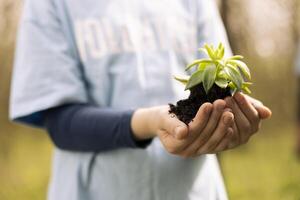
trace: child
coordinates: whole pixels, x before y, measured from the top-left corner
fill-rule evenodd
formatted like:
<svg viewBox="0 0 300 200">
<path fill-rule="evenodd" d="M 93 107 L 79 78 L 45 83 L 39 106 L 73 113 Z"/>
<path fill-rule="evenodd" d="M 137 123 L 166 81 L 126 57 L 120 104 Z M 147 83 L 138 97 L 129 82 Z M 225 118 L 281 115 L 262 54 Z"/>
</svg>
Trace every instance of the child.
<svg viewBox="0 0 300 200">
<path fill-rule="evenodd" d="M 238 93 L 234 98 L 204 104 L 199 110 L 196 117 L 188 126 L 169 115 L 167 103 L 174 102 L 183 97 L 182 88 L 173 80 L 172 75 L 184 73 L 184 68 L 195 56 L 196 49 L 206 43 L 214 43 L 222 42 L 228 45 L 223 26 L 214 1 L 194 0 L 183 1 L 147 0 L 88 0 L 84 1 L 54 0 L 26 0 L 20 26 L 13 78 L 10 115 L 13 120 L 46 129 L 56 146 L 53 161 L 53 169 L 48 198 L 52 200 L 102 199 L 109 200 L 183 200 L 187 199 L 226 200 L 227 197 L 215 155 L 206 155 L 226 150 L 246 142 L 253 133 L 257 132 L 261 119 L 270 116 L 269 110 L 261 104 L 253 106 L 257 101 Z"/>
</svg>

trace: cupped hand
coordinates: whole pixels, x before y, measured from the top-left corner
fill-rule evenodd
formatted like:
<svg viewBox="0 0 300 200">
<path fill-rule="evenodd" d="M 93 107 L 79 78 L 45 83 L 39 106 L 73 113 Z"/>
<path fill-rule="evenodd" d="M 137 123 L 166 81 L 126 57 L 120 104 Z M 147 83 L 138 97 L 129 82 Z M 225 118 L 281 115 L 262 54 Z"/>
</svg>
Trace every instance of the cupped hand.
<svg viewBox="0 0 300 200">
<path fill-rule="evenodd" d="M 225 99 L 227 107 L 231 109 L 234 115 L 234 123 L 233 128 L 234 132 L 232 141 L 230 143 L 229 147 L 232 148 L 239 146 L 239 145 L 247 143 L 251 136 L 259 131 L 261 124 L 262 119 L 266 119 L 271 117 L 272 113 L 271 113 L 270 109 L 265 106 L 259 101 L 253 98 L 238 92 L 232 97 L 228 97 Z"/>
<path fill-rule="evenodd" d="M 213 103 L 214 104 L 208 103 L 203 104 L 199 109 L 194 119 L 187 125 L 182 122 L 175 116 L 168 113 L 169 108 L 167 107 L 160 108 L 160 111 L 156 118 L 157 122 L 157 129 L 156 133 L 167 151 L 172 154 L 178 155 L 184 157 L 195 157 L 203 154 L 214 153 L 221 151 L 226 150 L 233 136 L 233 131 L 234 117 L 229 108 L 225 108 L 226 104 L 224 100 L 218 100 Z"/>
<path fill-rule="evenodd" d="M 265 107 L 260 101 L 246 95 L 237 92 L 233 97 L 228 97 L 224 100 L 216 100 L 213 104 L 209 103 L 203 104 L 199 109 L 194 119 L 187 125 L 181 121 L 173 114 L 169 114 L 169 106 L 161 106 L 149 108 L 139 109 L 134 112 L 131 122 L 131 126 L 133 133 L 133 137 L 137 140 L 142 140 L 152 138 L 158 136 L 167 151 L 173 154 L 185 157 L 194 157 L 204 154 L 215 153 L 236 147 L 247 142 L 251 136 L 259 130 L 262 120 L 270 117 L 272 113 L 269 108 Z"/>
</svg>

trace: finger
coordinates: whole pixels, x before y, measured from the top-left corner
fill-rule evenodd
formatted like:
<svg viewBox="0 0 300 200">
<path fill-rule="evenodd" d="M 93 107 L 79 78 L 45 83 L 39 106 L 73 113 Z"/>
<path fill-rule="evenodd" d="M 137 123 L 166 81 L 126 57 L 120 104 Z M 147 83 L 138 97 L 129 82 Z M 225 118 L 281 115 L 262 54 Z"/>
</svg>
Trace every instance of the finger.
<svg viewBox="0 0 300 200">
<path fill-rule="evenodd" d="M 160 126 L 160 129 L 164 130 L 169 134 L 176 139 L 180 140 L 186 138 L 188 134 L 188 129 L 187 125 L 178 119 L 178 118 L 171 114 L 167 113 L 163 113 L 163 115 L 159 128 Z"/>
<path fill-rule="evenodd" d="M 186 136 L 188 135 L 189 127 L 185 124 L 176 118 L 171 115 L 165 115 L 165 113 L 163 113 L 164 117 L 163 115 L 160 126 L 161 131 L 158 132 L 158 136 L 162 142 L 165 148 L 169 153 L 173 154 L 177 154 L 179 155 L 182 150 L 192 142 L 190 140 L 186 140 Z M 210 103 L 206 103 L 201 106 L 195 118 L 194 122 L 190 123 L 190 125 L 196 127 L 200 128 L 203 126 L 205 126 L 209 117 L 210 112 L 212 106 Z"/>
<path fill-rule="evenodd" d="M 213 105 L 210 103 L 204 103 L 199 109 L 194 119 L 188 125 L 190 130 L 198 130 L 196 131 L 201 132 L 205 127 L 209 119 L 213 109 Z"/>
<path fill-rule="evenodd" d="M 214 102 L 214 105 L 210 104 L 210 108 L 214 107 L 214 108 L 210 116 L 206 116 L 204 126 L 202 126 L 201 127 L 191 123 L 189 129 L 191 133 L 191 134 L 195 135 L 195 137 L 191 137 L 191 143 L 185 147 L 183 151 L 183 155 L 188 156 L 190 156 L 197 153 L 197 151 L 199 148 L 201 146 L 208 140 L 212 133 L 207 129 L 207 131 L 203 131 L 203 127 L 204 127 L 205 130 L 208 123 L 211 123 L 212 124 L 211 120 L 218 120 L 214 123 L 218 123 L 220 117 L 219 116 L 223 111 L 224 106 L 225 108 L 225 103 L 224 101 L 220 103 L 218 100 L 218 102 Z"/>
<path fill-rule="evenodd" d="M 235 121 L 233 124 L 233 136 L 228 146 L 229 150 L 230 149 L 234 148 L 240 145 L 241 144 L 240 140 L 241 142 L 241 137 L 237 127 L 236 122 Z"/>
<path fill-rule="evenodd" d="M 180 145 L 176 139 L 171 134 L 164 130 L 159 130 L 157 136 L 158 134 L 158 136 L 162 143 L 164 147 L 167 151 L 168 152 L 172 154 L 176 154 L 179 150 L 180 152 Z"/>
<path fill-rule="evenodd" d="M 183 140 L 187 138 L 188 136 L 188 127 L 186 126 L 180 126 L 182 125 L 176 127 L 174 133 L 175 131 L 175 138 L 178 140 Z"/>
<path fill-rule="evenodd" d="M 188 126 L 189 132 L 189 137 L 187 141 L 184 142 L 186 143 L 182 143 L 182 147 L 181 149 L 182 151 L 181 156 L 186 157 L 191 157 L 191 151 L 185 151 L 198 136 L 202 131 L 205 127 L 207 123 L 212 112 L 213 106 L 211 103 L 204 103 L 199 109 L 194 119 L 190 122 Z"/>
<path fill-rule="evenodd" d="M 227 129 L 231 127 L 233 124 L 234 120 L 234 115 L 230 112 L 225 112 L 222 114 L 221 121 L 220 119 L 217 128 L 214 130 L 212 135 L 206 143 L 198 149 L 197 153 L 199 154 L 208 153 L 213 153 L 213 151 L 216 147 L 221 141 L 227 133 Z"/>
<path fill-rule="evenodd" d="M 209 138 L 213 132 L 216 128 L 219 122 L 221 116 L 225 108 L 225 106 L 226 104 L 224 100 L 216 100 L 213 104 L 213 110 L 211 116 L 210 116 L 206 125 L 202 132 L 201 131 L 200 140 L 201 138 L 204 144 Z M 200 130 L 194 129 L 191 130 L 199 133 Z"/>
<path fill-rule="evenodd" d="M 262 102 L 247 95 L 244 95 L 250 102 L 255 108 L 258 112 L 261 119 L 267 119 L 271 117 L 272 116 L 272 112 L 268 107 L 264 106 Z"/>
<path fill-rule="evenodd" d="M 182 135 L 186 135 L 189 130 L 187 130 L 191 127 L 187 127 L 185 123 L 179 125 L 179 124 L 176 118 L 172 118 L 168 117 L 164 120 L 162 120 L 163 128 L 164 126 L 163 131 L 160 131 L 158 135 L 162 142 L 165 148 L 169 153 L 176 154 L 180 155 L 180 151 L 181 152 L 192 142 L 190 134 L 188 141 L 185 137 L 181 137 Z M 189 126 L 194 127 L 196 127 L 200 129 L 205 126 L 208 120 L 212 107 L 213 106 L 209 103 L 204 103 L 199 109 L 196 116 L 193 121 L 189 125 Z M 171 133 L 174 132 L 174 134 Z"/>
<path fill-rule="evenodd" d="M 253 105 L 254 105 L 254 106 L 258 112 L 259 113 L 259 117 L 262 119 L 269 119 L 272 115 L 272 111 L 267 107 L 263 105 L 261 106 L 255 106 L 257 105 L 251 104 Z"/>
<path fill-rule="evenodd" d="M 227 149 L 228 149 L 229 144 L 232 139 L 234 135 L 233 128 L 229 128 L 228 127 L 227 132 L 225 136 L 221 141 L 216 147 L 213 151 L 215 152 L 213 153 L 219 153 L 217 152 L 223 151 Z"/>
<path fill-rule="evenodd" d="M 164 130 L 159 130 L 157 134 L 160 140 L 167 152 L 171 153 L 172 154 L 178 154 L 183 151 L 183 150 L 186 145 L 186 141 L 184 140 L 179 140 L 175 138 L 173 138 L 175 137 L 166 131 Z"/>
<path fill-rule="evenodd" d="M 236 92 L 234 96 L 235 101 L 238 105 L 240 109 L 244 114 L 254 128 L 258 128 L 258 124 L 260 120 L 258 112 L 245 97 L 244 95 L 239 92 Z M 258 130 L 254 130 L 255 132 Z"/>
<path fill-rule="evenodd" d="M 216 100 L 213 104 L 213 110 L 210 116 L 205 125 L 204 129 L 198 129 L 191 127 L 190 131 L 194 134 L 198 135 L 197 136 L 197 142 L 194 147 L 196 149 L 197 149 L 205 143 L 211 136 L 213 132 L 216 128 L 220 118 L 222 114 L 225 107 L 225 102 L 222 100 Z"/>
<path fill-rule="evenodd" d="M 250 123 L 246 117 L 240 109 L 236 102 L 235 102 L 233 98 L 227 97 L 225 100 L 228 106 L 232 109 L 234 114 L 235 120 L 238 130 L 238 131 L 240 134 L 240 142 L 245 143 L 247 142 L 252 132 L 252 128 Z"/>
</svg>

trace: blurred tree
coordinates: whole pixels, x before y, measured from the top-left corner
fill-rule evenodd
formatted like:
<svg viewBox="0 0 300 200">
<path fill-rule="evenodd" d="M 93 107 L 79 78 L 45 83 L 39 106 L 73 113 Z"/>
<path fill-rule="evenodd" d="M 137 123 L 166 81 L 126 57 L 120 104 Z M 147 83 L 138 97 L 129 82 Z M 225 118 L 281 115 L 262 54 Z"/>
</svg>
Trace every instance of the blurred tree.
<svg viewBox="0 0 300 200">
<path fill-rule="evenodd" d="M 254 0 L 250 1 L 244 0 L 228 0 L 224 1 L 220 1 L 220 7 L 222 15 L 228 34 L 231 45 L 234 52 L 245 55 L 247 61 L 252 69 L 254 86 L 253 87 L 253 95 L 264 101 L 268 106 L 269 104 L 274 112 L 272 123 L 272 127 L 275 124 L 279 126 L 288 122 L 294 121 L 295 95 L 295 81 L 293 73 L 293 64 L 297 43 L 297 29 L 295 28 L 297 23 L 297 13 L 298 0 Z"/>
<path fill-rule="evenodd" d="M 21 0 L 4 0 L 0 2 L 0 11 L 1 15 L 0 20 L 0 36 L 1 40 L 0 45 L 0 77 L 1 75 L 0 82 L 0 121 L 1 127 L 8 125 L 7 121 L 8 109 L 8 104 L 10 84 L 10 80 L 13 58 L 14 47 L 16 34 L 16 30 L 20 13 L 21 5 Z"/>
</svg>

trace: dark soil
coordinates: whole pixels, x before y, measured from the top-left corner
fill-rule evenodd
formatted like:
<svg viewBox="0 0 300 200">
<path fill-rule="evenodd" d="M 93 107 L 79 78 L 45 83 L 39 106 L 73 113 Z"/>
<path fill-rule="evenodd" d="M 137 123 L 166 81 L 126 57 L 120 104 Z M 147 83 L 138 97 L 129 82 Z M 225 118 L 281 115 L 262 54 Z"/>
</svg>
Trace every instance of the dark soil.
<svg viewBox="0 0 300 200">
<path fill-rule="evenodd" d="M 205 93 L 202 83 L 190 89 L 190 95 L 188 99 L 179 100 L 176 104 L 177 105 L 169 104 L 170 108 L 169 113 L 171 113 L 175 114 L 178 118 L 180 120 L 187 124 L 194 118 L 197 112 L 201 105 L 207 102 L 213 103 L 215 100 L 219 99 L 223 99 L 228 96 L 231 96 L 230 88 L 221 88 L 214 84 L 207 94 Z"/>
</svg>

